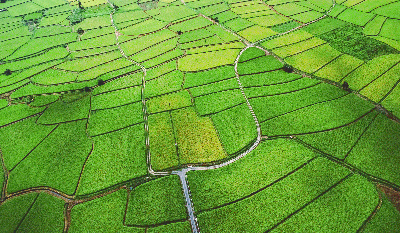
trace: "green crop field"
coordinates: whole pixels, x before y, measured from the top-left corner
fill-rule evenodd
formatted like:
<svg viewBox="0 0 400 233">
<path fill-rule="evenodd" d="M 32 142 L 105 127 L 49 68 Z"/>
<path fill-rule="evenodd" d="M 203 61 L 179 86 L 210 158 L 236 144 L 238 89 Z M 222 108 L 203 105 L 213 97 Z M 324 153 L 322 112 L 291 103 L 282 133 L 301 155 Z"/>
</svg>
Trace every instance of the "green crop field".
<svg viewBox="0 0 400 233">
<path fill-rule="evenodd" d="M 19 232 L 51 232 L 191 233 L 335 232 L 400 233 L 400 2 L 396 0 L 0 0 L 0 233 Z"/>
</svg>

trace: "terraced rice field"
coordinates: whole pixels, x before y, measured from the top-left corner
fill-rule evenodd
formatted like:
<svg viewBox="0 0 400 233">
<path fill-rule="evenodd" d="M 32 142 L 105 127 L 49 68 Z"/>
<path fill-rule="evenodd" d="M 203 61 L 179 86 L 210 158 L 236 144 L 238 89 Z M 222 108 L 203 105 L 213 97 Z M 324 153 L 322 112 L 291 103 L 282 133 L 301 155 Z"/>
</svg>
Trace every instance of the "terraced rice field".
<svg viewBox="0 0 400 233">
<path fill-rule="evenodd" d="M 2 165 L 0 174 L 0 232 L 178 232 L 400 232 L 400 2 L 394 0 L 81 0 L 1 0 L 0 7 L 0 151 Z"/>
</svg>

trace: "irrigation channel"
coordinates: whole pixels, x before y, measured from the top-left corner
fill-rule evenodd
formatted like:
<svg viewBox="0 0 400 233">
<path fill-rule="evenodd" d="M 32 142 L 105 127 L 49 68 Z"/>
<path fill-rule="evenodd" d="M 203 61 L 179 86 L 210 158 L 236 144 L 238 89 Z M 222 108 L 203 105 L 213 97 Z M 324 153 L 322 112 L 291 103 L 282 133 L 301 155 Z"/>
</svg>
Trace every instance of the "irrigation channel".
<svg viewBox="0 0 400 233">
<path fill-rule="evenodd" d="M 191 225 L 192 231 L 194 233 L 200 232 L 191 197 L 190 190 L 186 177 L 186 173 L 190 171 L 210 170 L 224 167 L 244 157 L 255 149 L 260 143 L 263 138 L 259 121 L 244 91 L 243 85 L 240 80 L 240 76 L 238 72 L 238 64 L 241 56 L 246 50 L 252 47 L 258 48 L 266 53 L 266 55 L 270 55 L 271 53 L 262 47 L 258 46 L 261 42 L 290 33 L 308 25 L 319 21 L 326 17 L 336 4 L 335 0 L 332 0 L 333 4 L 329 10 L 324 15 L 319 18 L 282 33 L 268 37 L 257 42 L 251 43 L 231 30 L 226 28 L 218 22 L 209 17 L 202 14 L 195 9 L 188 7 L 192 10 L 196 12 L 201 16 L 237 37 L 247 46 L 242 49 L 236 58 L 234 65 L 235 73 L 238 84 L 250 112 L 253 117 L 257 130 L 257 138 L 253 145 L 248 149 L 236 157 L 220 164 L 209 166 L 199 166 L 183 168 L 183 169 L 170 172 L 156 172 L 152 169 L 151 164 L 150 141 L 149 136 L 148 115 L 145 94 L 145 89 L 147 70 L 143 65 L 131 59 L 127 56 L 125 54 L 119 43 L 118 38 L 120 34 L 113 20 L 113 15 L 115 12 L 115 6 L 108 0 L 109 5 L 113 8 L 113 12 L 110 14 L 111 22 L 115 30 L 116 42 L 120 52 L 124 58 L 141 68 L 143 73 L 141 95 L 143 108 L 142 106 L 145 129 L 145 134 L 148 169 L 149 173 L 156 176 L 177 175 L 179 176 L 185 198 L 187 211 Z M 181 1 L 183 5 L 187 6 L 184 0 Z M 276 57 L 276 58 L 282 62 L 280 58 Z"/>
</svg>

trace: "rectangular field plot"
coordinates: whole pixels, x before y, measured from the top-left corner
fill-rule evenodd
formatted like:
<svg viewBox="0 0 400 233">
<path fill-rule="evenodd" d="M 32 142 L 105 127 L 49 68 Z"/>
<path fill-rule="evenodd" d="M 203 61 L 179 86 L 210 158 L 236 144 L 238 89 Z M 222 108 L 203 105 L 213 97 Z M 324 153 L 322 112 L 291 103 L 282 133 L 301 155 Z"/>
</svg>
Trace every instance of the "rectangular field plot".
<svg viewBox="0 0 400 233">
<path fill-rule="evenodd" d="M 172 117 L 170 112 L 164 112 L 162 113 L 150 115 L 148 119 L 149 123 L 150 153 L 151 151 L 151 165 L 154 170 L 162 170 L 167 168 L 174 167 L 180 165 L 179 158 L 177 153 L 176 140 L 175 132 L 174 131 Z"/>
<path fill-rule="evenodd" d="M 133 103 L 138 102 L 141 100 L 141 87 L 139 86 L 135 86 L 137 87 L 132 87 L 114 91 L 109 92 L 98 95 L 92 97 L 92 102 L 91 109 L 92 111 L 97 110 L 109 108 L 113 108 Z"/>
<path fill-rule="evenodd" d="M 226 65 L 234 63 L 236 58 L 240 51 L 240 49 L 229 49 L 227 50 L 215 51 L 204 53 L 188 55 L 178 60 L 178 64 L 179 70 L 184 71 L 198 71 Z"/>
<path fill-rule="evenodd" d="M 245 92 L 247 97 L 251 99 L 252 98 L 266 96 L 271 96 L 299 91 L 299 90 L 308 89 L 317 85 L 321 82 L 320 81 L 312 79 L 306 78 L 302 78 L 289 82 L 285 83 L 281 83 L 273 85 L 265 86 L 261 86 L 249 87 L 245 88 Z"/>
<path fill-rule="evenodd" d="M 232 204 L 198 214 L 198 222 L 203 232 L 263 232 L 271 228 L 292 213 L 319 196 L 323 194 L 346 178 L 350 172 L 339 166 L 323 158 L 319 158 L 314 160 L 292 174 L 269 187 L 245 198 L 236 200 Z M 266 218 L 263 216 L 271 216 Z"/>
<path fill-rule="evenodd" d="M 95 192 L 132 179 L 143 176 L 147 174 L 147 170 L 144 133 L 143 134 L 144 127 L 142 123 L 119 131 L 99 136 L 94 138 L 93 150 L 87 160 L 80 181 L 77 191 L 77 195 L 83 195 Z"/>
<path fill-rule="evenodd" d="M 172 71 L 172 72 L 146 82 L 145 95 L 148 98 L 161 95 L 172 92 L 178 91 L 182 89 L 182 85 L 184 76 L 182 72 L 178 71 Z"/>
<path fill-rule="evenodd" d="M 344 127 L 333 130 L 311 134 L 301 135 L 297 137 L 304 142 L 328 154 L 336 157 L 340 159 L 345 159 L 364 132 L 368 129 L 378 114 L 375 110 L 365 116 L 359 120 Z"/>
<path fill-rule="evenodd" d="M 338 82 L 342 80 L 345 76 L 356 69 L 363 64 L 363 61 L 346 54 L 342 54 L 344 55 L 340 56 L 316 72 L 315 73 L 316 76 Z"/>
<path fill-rule="evenodd" d="M 143 121 L 142 103 L 138 102 L 120 107 L 94 111 L 91 112 L 88 124 L 88 131 L 91 136 L 95 136 L 107 133 L 138 124 Z"/>
<path fill-rule="evenodd" d="M 38 119 L 36 123 L 43 124 L 53 124 L 78 120 L 83 119 L 87 119 L 89 113 L 90 107 L 90 98 L 85 92 L 82 96 L 78 96 L 70 102 L 67 98 L 65 100 L 62 98 L 58 101 L 50 105 Z"/>
<path fill-rule="evenodd" d="M 243 75 L 260 73 L 268 71 L 275 70 L 279 69 L 283 67 L 283 64 L 272 56 L 264 56 L 257 58 L 247 61 L 239 63 L 237 68 L 240 75 Z M 246 53 L 245 51 L 244 54 Z"/>
<path fill-rule="evenodd" d="M 176 138 L 179 159 L 181 164 L 194 163 L 209 162 L 221 160 L 226 157 L 226 153 L 224 151 L 216 130 L 210 118 L 198 116 L 193 108 L 187 108 L 174 111 L 171 113 L 173 128 L 174 126 L 174 134 Z"/>
<path fill-rule="evenodd" d="M 220 81 L 229 79 L 235 77 L 235 71 L 233 66 L 227 65 L 229 66 L 223 66 L 212 69 L 206 71 L 198 72 L 189 72 L 185 73 L 185 77 L 184 88 L 190 88 L 203 85 L 210 84 Z"/>
<path fill-rule="evenodd" d="M 149 113 L 152 114 L 171 110 L 176 109 L 187 107 L 192 105 L 192 100 L 188 92 L 189 91 L 183 90 L 185 91 L 180 91 L 152 98 L 149 100 L 147 100 L 147 105 Z"/>
<path fill-rule="evenodd" d="M 399 83 L 400 77 L 397 75 L 400 74 L 400 64 L 398 64 L 392 68 L 385 73 L 366 87 L 361 90 L 360 93 L 375 102 L 381 102 L 382 98 L 383 98 Z"/>
<path fill-rule="evenodd" d="M 131 226 L 146 226 L 153 225 L 180 220 L 186 220 L 187 216 L 185 206 L 185 200 L 182 191 L 180 181 L 178 176 L 168 176 L 145 183 L 133 189 L 130 193 L 129 201 L 127 206 L 126 219 L 126 225 Z"/>
<path fill-rule="evenodd" d="M 239 89 L 233 89 L 235 90 L 230 90 L 218 92 L 211 94 L 198 97 L 194 100 L 196 108 L 200 115 L 207 115 L 219 112 L 234 107 L 243 103 L 245 103 L 245 99 Z"/>
<path fill-rule="evenodd" d="M 400 55 L 396 54 L 388 55 L 378 57 L 366 63 L 362 66 L 358 68 L 345 78 L 344 80 L 348 82 L 351 89 L 359 90 L 367 85 L 371 82 L 378 78 L 385 73 L 394 66 L 400 61 Z"/>
</svg>

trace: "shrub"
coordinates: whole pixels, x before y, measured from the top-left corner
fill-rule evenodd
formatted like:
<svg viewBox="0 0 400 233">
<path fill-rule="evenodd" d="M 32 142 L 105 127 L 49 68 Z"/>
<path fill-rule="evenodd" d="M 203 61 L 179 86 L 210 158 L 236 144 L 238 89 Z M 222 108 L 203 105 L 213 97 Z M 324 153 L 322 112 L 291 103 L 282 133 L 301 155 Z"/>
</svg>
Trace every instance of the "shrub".
<svg viewBox="0 0 400 233">
<path fill-rule="evenodd" d="M 288 73 L 292 73 L 293 71 L 293 67 L 287 64 L 285 64 L 283 68 L 284 71 Z"/>
</svg>

